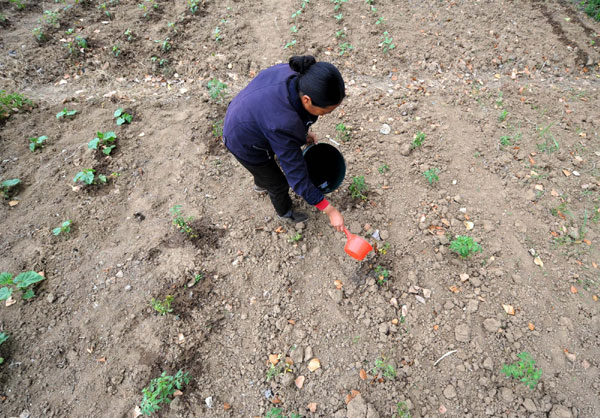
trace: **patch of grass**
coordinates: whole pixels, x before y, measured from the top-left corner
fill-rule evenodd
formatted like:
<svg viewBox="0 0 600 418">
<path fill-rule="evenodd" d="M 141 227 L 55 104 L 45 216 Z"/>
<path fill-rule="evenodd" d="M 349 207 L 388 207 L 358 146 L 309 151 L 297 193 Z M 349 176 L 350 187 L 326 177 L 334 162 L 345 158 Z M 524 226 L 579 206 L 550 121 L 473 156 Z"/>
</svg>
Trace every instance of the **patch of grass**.
<svg viewBox="0 0 600 418">
<path fill-rule="evenodd" d="M 350 193 L 352 198 L 356 199 L 367 200 L 366 194 L 368 187 L 365 182 L 364 176 L 355 176 L 352 178 L 352 182 L 349 188 Z"/>
<path fill-rule="evenodd" d="M 585 13 L 597 21 L 600 21 L 600 0 L 584 0 L 580 2 L 580 5 L 583 6 Z"/>
<path fill-rule="evenodd" d="M 171 295 L 166 295 L 164 302 L 154 298 L 152 298 L 150 303 L 152 307 L 159 315 L 164 316 L 173 311 L 171 305 L 175 298 Z"/>
<path fill-rule="evenodd" d="M 265 418 L 286 418 L 283 414 L 282 410 L 279 408 L 274 408 L 276 407 L 272 408 L 266 413 Z M 302 416 L 297 413 L 293 413 L 288 417 L 291 418 L 302 418 L 300 417 Z"/>
<path fill-rule="evenodd" d="M 162 373 L 160 377 L 151 380 L 150 385 L 146 388 L 142 389 L 143 398 L 140 405 L 140 409 L 143 415 L 150 415 L 154 412 L 158 411 L 163 403 L 169 404 L 172 400 L 171 398 L 176 390 L 181 390 L 185 384 L 188 384 L 191 378 L 189 374 L 179 370 L 174 376 L 170 376 L 165 372 Z"/>
<path fill-rule="evenodd" d="M 509 114 L 509 112 L 507 110 L 503 109 L 499 115 L 498 117 L 498 121 L 501 122 L 505 121 Z"/>
<path fill-rule="evenodd" d="M 503 365 L 501 372 L 505 374 L 507 377 L 516 379 L 522 382 L 532 390 L 535 388 L 542 375 L 542 370 L 535 367 L 535 362 L 529 353 L 525 352 L 521 352 L 516 356 L 521 360 L 509 365 Z"/>
<path fill-rule="evenodd" d="M 481 252 L 482 248 L 472 237 L 466 236 L 462 236 L 458 235 L 450 242 L 450 250 L 457 253 L 461 258 L 466 258 L 476 252 Z"/>
</svg>

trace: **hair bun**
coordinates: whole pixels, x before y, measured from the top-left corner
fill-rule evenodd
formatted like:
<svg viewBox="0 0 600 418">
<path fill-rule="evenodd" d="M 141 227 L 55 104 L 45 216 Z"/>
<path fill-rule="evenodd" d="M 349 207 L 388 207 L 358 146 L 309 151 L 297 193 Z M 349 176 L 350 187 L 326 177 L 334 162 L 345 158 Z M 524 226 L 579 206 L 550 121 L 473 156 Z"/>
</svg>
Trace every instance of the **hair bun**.
<svg viewBox="0 0 600 418">
<path fill-rule="evenodd" d="M 296 72 L 303 74 L 307 71 L 309 67 L 316 63 L 315 57 L 311 55 L 306 55 L 302 56 L 294 56 L 290 58 L 289 63 L 291 69 Z"/>
</svg>

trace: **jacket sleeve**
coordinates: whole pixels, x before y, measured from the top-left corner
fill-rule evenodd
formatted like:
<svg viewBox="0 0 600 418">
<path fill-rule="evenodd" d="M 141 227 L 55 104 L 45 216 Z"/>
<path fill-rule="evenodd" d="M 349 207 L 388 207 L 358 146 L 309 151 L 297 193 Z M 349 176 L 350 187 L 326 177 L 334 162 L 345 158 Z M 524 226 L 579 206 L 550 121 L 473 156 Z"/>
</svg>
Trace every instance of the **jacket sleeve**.
<svg viewBox="0 0 600 418">
<path fill-rule="evenodd" d="M 274 130 L 269 133 L 267 137 L 274 153 L 277 155 L 281 167 L 287 179 L 288 183 L 296 193 L 304 198 L 307 203 L 316 206 L 325 200 L 323 193 L 312 184 L 309 177 L 305 161 L 302 154 L 301 147 L 307 140 L 284 130 Z"/>
</svg>

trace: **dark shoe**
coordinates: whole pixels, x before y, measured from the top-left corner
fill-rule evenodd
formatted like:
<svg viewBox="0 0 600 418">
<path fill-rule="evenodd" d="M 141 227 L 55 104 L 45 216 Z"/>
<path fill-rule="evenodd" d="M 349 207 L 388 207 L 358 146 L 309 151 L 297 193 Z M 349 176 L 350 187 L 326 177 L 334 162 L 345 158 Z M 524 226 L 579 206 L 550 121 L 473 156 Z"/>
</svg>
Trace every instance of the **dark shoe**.
<svg viewBox="0 0 600 418">
<path fill-rule="evenodd" d="M 254 185 L 253 190 L 258 193 L 266 193 L 267 191 L 267 189 L 260 187 L 256 185 Z"/>
<path fill-rule="evenodd" d="M 290 209 L 286 214 L 281 216 L 279 214 L 277 218 L 282 219 L 297 223 L 306 221 L 308 219 L 308 215 L 305 213 L 297 211 Z"/>
</svg>

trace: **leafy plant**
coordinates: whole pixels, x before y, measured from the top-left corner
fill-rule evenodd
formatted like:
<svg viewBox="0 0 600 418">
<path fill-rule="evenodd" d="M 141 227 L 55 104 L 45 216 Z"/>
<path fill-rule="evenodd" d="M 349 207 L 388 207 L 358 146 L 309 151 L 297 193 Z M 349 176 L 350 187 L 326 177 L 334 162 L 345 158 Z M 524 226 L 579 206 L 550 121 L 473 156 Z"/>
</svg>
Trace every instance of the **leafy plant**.
<svg viewBox="0 0 600 418">
<path fill-rule="evenodd" d="M 151 304 L 152 308 L 158 312 L 159 314 L 163 316 L 167 314 L 172 312 L 173 310 L 171 307 L 174 297 L 171 295 L 167 295 L 164 301 L 164 302 L 154 298 L 151 299 Z"/>
<path fill-rule="evenodd" d="M 0 192 L 4 198 L 8 198 L 11 192 L 11 190 L 21 182 L 20 179 L 7 179 L 9 180 L 5 180 L 0 183 Z"/>
<path fill-rule="evenodd" d="M 42 13 L 44 13 L 43 17 L 43 21 L 50 26 L 57 28 L 60 26 L 59 17 L 60 19 L 59 13 L 56 11 L 50 10 L 46 10 Z"/>
<path fill-rule="evenodd" d="M 378 171 L 380 174 L 384 174 L 386 172 L 390 171 L 390 169 L 388 165 L 384 163 L 384 164 L 379 167 L 378 166 Z"/>
<path fill-rule="evenodd" d="M 391 248 L 391 244 L 389 242 L 385 242 L 379 249 L 378 247 L 378 252 L 381 254 L 385 255 L 389 250 Z"/>
<path fill-rule="evenodd" d="M 172 45 L 170 42 L 170 38 L 167 37 L 165 40 L 156 40 L 155 42 L 160 44 L 161 51 L 166 53 L 172 49 Z"/>
<path fill-rule="evenodd" d="M 296 45 L 297 42 L 294 38 L 293 40 L 286 42 L 286 44 L 284 46 L 285 49 L 293 47 L 295 45 Z"/>
<path fill-rule="evenodd" d="M 188 384 L 191 378 L 189 374 L 179 370 L 174 376 L 170 376 L 165 372 L 162 373 L 160 377 L 151 380 L 150 385 L 146 388 L 142 389 L 143 398 L 140 405 L 140 409 L 143 415 L 150 415 L 160 409 L 160 405 L 164 403 L 168 404 L 173 400 L 169 398 L 174 394 L 176 390 L 181 390 L 185 384 Z"/>
<path fill-rule="evenodd" d="M 349 0 L 332 0 L 332 1 L 334 4 L 334 11 L 336 11 L 336 12 L 340 10 L 344 2 L 345 3 Z"/>
<path fill-rule="evenodd" d="M 439 174 L 439 169 L 434 167 L 427 170 L 423 173 L 423 175 L 427 180 L 430 185 L 439 181 L 438 172 Z"/>
<path fill-rule="evenodd" d="M 372 374 L 377 375 L 382 374 L 382 376 L 390 380 L 394 380 L 397 376 L 397 372 L 392 364 L 388 364 L 383 357 L 382 358 L 376 359 L 374 368 L 372 370 Z"/>
<path fill-rule="evenodd" d="M 297 25 L 292 25 L 290 28 L 290 32 L 292 33 L 296 33 L 298 32 L 298 28 Z"/>
<path fill-rule="evenodd" d="M 382 36 L 382 41 L 379 45 L 382 49 L 384 54 L 388 54 L 391 50 L 395 49 L 395 44 L 393 44 L 393 39 L 386 30 Z"/>
<path fill-rule="evenodd" d="M 335 36 L 337 39 L 341 39 L 346 38 L 346 32 L 345 28 L 344 28 L 335 32 Z"/>
<path fill-rule="evenodd" d="M 19 111 L 26 106 L 32 106 L 32 102 L 26 98 L 22 95 L 17 93 L 8 94 L 5 90 L 0 90 L 0 123 L 9 118 L 11 114 L 15 113 Z"/>
<path fill-rule="evenodd" d="M 535 362 L 529 353 L 525 352 L 521 352 L 516 356 L 521 360 L 509 365 L 503 365 L 501 372 L 505 374 L 507 377 L 516 379 L 522 382 L 532 390 L 535 388 L 542 375 L 542 370 L 535 367 Z"/>
<path fill-rule="evenodd" d="M 382 16 L 378 18 L 375 23 L 376 25 L 380 25 L 384 23 L 385 21 L 384 17 Z"/>
<path fill-rule="evenodd" d="M 278 376 L 283 373 L 287 373 L 292 371 L 288 364 L 284 361 L 278 361 L 277 364 L 270 363 L 270 366 L 266 373 L 266 381 L 268 382 L 273 378 Z M 280 360 L 282 355 L 278 355 L 278 360 Z"/>
<path fill-rule="evenodd" d="M 222 118 L 212 123 L 212 129 L 213 137 L 217 139 L 221 138 L 223 134 L 223 126 L 224 122 Z"/>
<path fill-rule="evenodd" d="M 501 122 L 505 121 L 509 113 L 507 110 L 503 109 L 499 115 L 498 117 L 498 121 Z"/>
<path fill-rule="evenodd" d="M 336 134 L 336 139 L 340 140 L 344 142 L 348 142 L 350 139 L 350 132 L 346 125 L 342 123 L 340 123 L 335 126 Z"/>
<path fill-rule="evenodd" d="M 70 110 L 66 107 L 56 114 L 56 118 L 60 120 L 60 119 L 65 118 L 71 118 L 77 114 L 79 112 L 76 110 Z"/>
<path fill-rule="evenodd" d="M 117 58 L 118 58 L 122 51 L 121 50 L 119 45 L 118 44 L 114 44 L 116 45 L 113 45 L 111 50 L 113 55 Z"/>
<path fill-rule="evenodd" d="M 405 402 L 402 401 L 397 403 L 397 418 L 411 418 L 411 415 L 408 406 Z"/>
<path fill-rule="evenodd" d="M 6 272 L 0 273 L 0 285 L 9 285 L 14 287 L 4 287 L 0 288 L 0 301 L 9 299 L 13 292 L 15 285 L 22 293 L 22 299 L 29 299 L 35 297 L 35 294 L 32 287 L 37 283 L 44 280 L 45 277 L 33 271 L 29 271 L 21 273 L 15 277 L 10 273 Z"/>
<path fill-rule="evenodd" d="M 414 149 L 420 147 L 423 143 L 426 138 L 426 134 L 420 131 L 416 133 L 411 144 L 411 148 Z"/>
<path fill-rule="evenodd" d="M 193 221 L 193 217 L 184 218 L 181 213 L 181 205 L 176 205 L 170 209 L 170 213 L 174 216 L 172 222 L 181 232 L 185 234 L 190 238 L 197 238 L 198 234 L 196 230 L 189 223 Z"/>
<path fill-rule="evenodd" d="M 584 12 L 597 21 L 600 21 L 600 0 L 584 0 L 579 4 L 584 7 Z"/>
<path fill-rule="evenodd" d="M 3 332 L 0 332 L 0 345 L 6 341 L 8 340 L 9 336 Z M 4 358 L 0 357 L 0 365 L 4 363 Z"/>
<path fill-rule="evenodd" d="M 510 136 L 506 135 L 500 137 L 500 145 L 504 147 L 512 145 L 512 139 Z"/>
<path fill-rule="evenodd" d="M 124 33 L 125 37 L 126 35 L 126 40 L 129 42 L 133 41 L 135 35 L 133 34 L 132 30 L 128 28 Z"/>
<path fill-rule="evenodd" d="M 302 234 L 298 232 L 288 238 L 288 242 L 293 243 L 295 243 L 301 240 L 302 238 Z"/>
<path fill-rule="evenodd" d="M 222 40 L 221 31 L 218 25 L 213 31 L 213 38 L 215 42 L 219 42 Z"/>
<path fill-rule="evenodd" d="M 390 275 L 389 270 L 388 270 L 383 267 L 379 265 L 378 264 L 375 268 L 375 272 L 377 276 L 377 282 L 380 286 L 381 285 L 385 284 L 388 280 Z"/>
<path fill-rule="evenodd" d="M 355 176 L 352 178 L 352 182 L 349 188 L 350 193 L 352 198 L 356 199 L 367 200 L 365 193 L 368 189 L 368 188 L 365 182 L 364 176 Z"/>
<path fill-rule="evenodd" d="M 86 185 L 97 184 L 96 182 L 95 169 L 84 169 L 76 174 L 73 181 L 76 183 L 79 181 Z M 105 175 L 99 174 L 97 177 L 98 182 L 103 183 L 107 183 L 107 178 Z"/>
<path fill-rule="evenodd" d="M 29 148 L 31 152 L 33 152 L 38 149 L 40 149 L 43 147 L 43 143 L 48 139 L 48 137 L 44 135 L 42 136 L 29 138 L 29 143 L 30 141 Z"/>
<path fill-rule="evenodd" d="M 193 14 L 197 13 L 199 9 L 200 0 L 189 0 L 187 1 L 190 12 Z"/>
<path fill-rule="evenodd" d="M 117 138 L 116 134 L 112 131 L 104 132 L 98 131 L 96 136 L 93 140 L 88 143 L 88 149 L 101 149 L 102 153 L 108 156 L 116 146 L 115 142 Z"/>
<path fill-rule="evenodd" d="M 69 234 L 71 231 L 72 220 L 66 220 L 58 227 L 53 229 L 52 231 L 53 235 L 58 236 L 62 234 Z"/>
<path fill-rule="evenodd" d="M 339 44 L 339 55 L 342 56 L 348 52 L 349 54 L 349 51 L 354 50 L 354 48 L 350 43 L 346 42 Z"/>
<path fill-rule="evenodd" d="M 119 126 L 125 124 L 130 124 L 132 121 L 133 116 L 125 111 L 123 108 L 118 108 L 114 113 L 114 118 L 116 118 L 116 124 Z"/>
<path fill-rule="evenodd" d="M 339 22 L 343 20 L 343 14 L 342 12 L 338 13 L 340 14 L 334 15 L 334 19 L 335 18 L 337 22 Z"/>
<path fill-rule="evenodd" d="M 457 253 L 460 257 L 465 258 L 476 252 L 481 252 L 482 248 L 472 237 L 466 236 L 462 236 L 458 235 L 450 242 L 450 250 Z"/>
<path fill-rule="evenodd" d="M 10 3 L 14 4 L 17 9 L 20 10 L 24 9 L 25 7 L 24 0 L 9 0 L 9 4 Z"/>
<path fill-rule="evenodd" d="M 269 410 L 265 416 L 265 418 L 285 418 L 281 409 L 280 408 L 276 408 L 274 407 Z M 301 415 L 300 415 L 296 413 L 292 413 L 289 418 L 302 418 Z"/>
<path fill-rule="evenodd" d="M 215 78 L 212 79 L 207 82 L 207 89 L 208 87 L 210 98 L 217 102 L 222 102 L 226 95 L 227 86 L 228 85 Z"/>
<path fill-rule="evenodd" d="M 32 34 L 33 32 L 34 37 L 40 44 L 43 43 L 48 40 L 47 36 L 46 35 L 41 27 L 36 27 L 32 29 Z"/>
<path fill-rule="evenodd" d="M 158 10 L 160 7 L 156 0 L 144 0 L 144 3 L 142 3 L 138 4 L 138 8 L 139 8 L 143 11 L 142 16 L 142 18 L 147 19 L 150 17 L 153 12 Z"/>
</svg>

